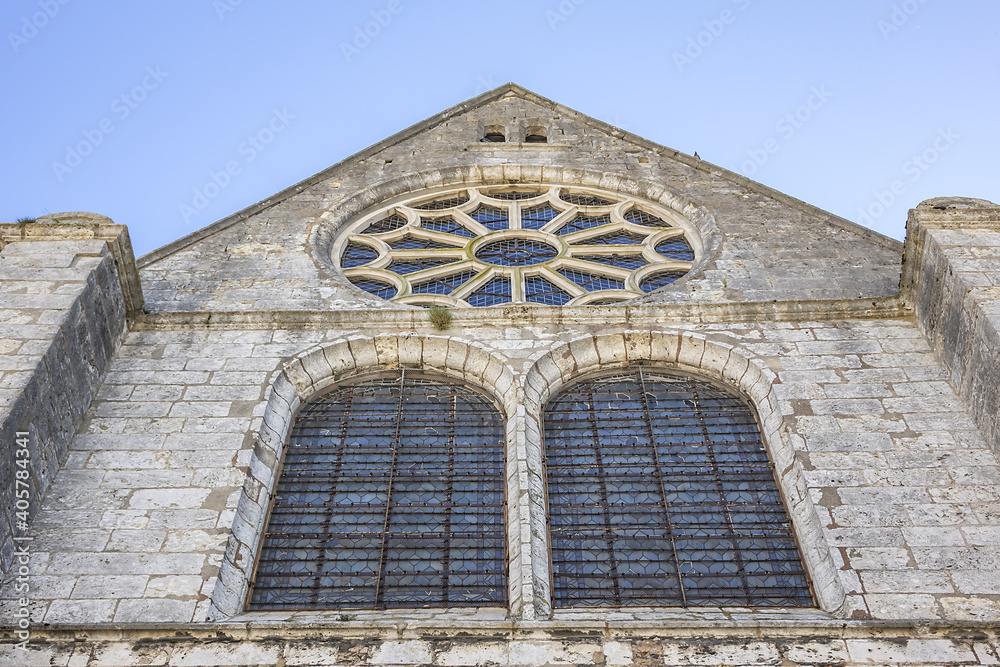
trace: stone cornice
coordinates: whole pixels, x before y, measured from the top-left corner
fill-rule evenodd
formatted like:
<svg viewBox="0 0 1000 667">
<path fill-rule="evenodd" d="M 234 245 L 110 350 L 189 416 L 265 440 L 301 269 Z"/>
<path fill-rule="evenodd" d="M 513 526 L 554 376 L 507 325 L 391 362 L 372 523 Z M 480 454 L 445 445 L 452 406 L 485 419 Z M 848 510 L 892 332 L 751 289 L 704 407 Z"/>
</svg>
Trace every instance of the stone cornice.
<svg viewBox="0 0 1000 667">
<path fill-rule="evenodd" d="M 905 318 L 913 314 L 912 307 L 897 297 L 880 297 L 871 299 L 673 304 L 661 305 L 552 307 L 526 305 L 452 310 L 454 330 L 477 326 L 598 325 L 616 322 L 627 328 L 668 323 L 682 324 L 739 323 L 760 321 L 781 322 L 825 321 Z M 410 330 L 430 327 L 427 310 L 382 308 L 329 311 L 273 310 L 259 311 L 159 312 L 140 316 L 133 327 L 137 330 L 211 329 L 271 329 L 277 327 L 296 329 L 321 329 L 337 327 L 396 327 Z"/>
</svg>

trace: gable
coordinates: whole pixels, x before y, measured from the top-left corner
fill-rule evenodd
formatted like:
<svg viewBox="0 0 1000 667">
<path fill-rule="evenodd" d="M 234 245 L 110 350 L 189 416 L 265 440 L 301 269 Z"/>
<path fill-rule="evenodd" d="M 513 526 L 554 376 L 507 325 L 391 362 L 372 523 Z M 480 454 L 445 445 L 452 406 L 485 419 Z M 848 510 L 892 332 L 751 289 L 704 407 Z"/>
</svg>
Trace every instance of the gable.
<svg viewBox="0 0 1000 667">
<path fill-rule="evenodd" d="M 635 303 L 744 302 L 886 297 L 898 292 L 901 244 L 718 167 L 645 140 L 508 84 L 416 125 L 270 198 L 140 259 L 147 303 L 154 310 L 315 310 L 397 308 L 405 306 L 377 299 L 350 284 L 330 259 L 339 231 L 374 207 L 448 187 L 521 183 L 597 188 L 671 209 L 697 227 L 703 249 L 688 278 L 639 298 Z M 504 143 L 482 141 L 502 133 Z M 545 144 L 527 140 L 545 136 Z"/>
</svg>

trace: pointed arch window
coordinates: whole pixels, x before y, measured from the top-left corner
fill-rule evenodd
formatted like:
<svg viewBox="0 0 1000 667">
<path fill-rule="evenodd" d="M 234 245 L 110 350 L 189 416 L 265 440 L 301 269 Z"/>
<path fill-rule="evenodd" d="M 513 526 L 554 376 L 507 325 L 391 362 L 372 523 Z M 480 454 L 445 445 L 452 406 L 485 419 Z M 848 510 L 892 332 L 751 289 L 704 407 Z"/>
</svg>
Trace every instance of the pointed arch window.
<svg viewBox="0 0 1000 667">
<path fill-rule="evenodd" d="M 485 393 L 457 381 L 403 371 L 339 386 L 301 409 L 292 428 L 250 593 L 249 610 L 310 609 L 370 609 L 507 605 L 503 420 L 499 409 Z"/>
<path fill-rule="evenodd" d="M 554 607 L 645 605 L 813 606 L 812 597 L 788 518 L 753 413 L 743 400 L 718 386 L 702 380 L 639 366 L 578 381 L 565 388 L 547 406 L 543 415 L 553 576 Z"/>
</svg>

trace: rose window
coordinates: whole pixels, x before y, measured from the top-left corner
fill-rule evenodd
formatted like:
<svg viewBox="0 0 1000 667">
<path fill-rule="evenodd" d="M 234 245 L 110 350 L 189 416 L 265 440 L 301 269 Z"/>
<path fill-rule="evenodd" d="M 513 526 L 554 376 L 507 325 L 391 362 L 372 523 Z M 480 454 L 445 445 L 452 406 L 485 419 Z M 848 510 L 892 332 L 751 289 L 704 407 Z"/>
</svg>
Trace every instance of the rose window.
<svg viewBox="0 0 1000 667">
<path fill-rule="evenodd" d="M 628 300 L 667 286 L 691 271 L 699 245 L 693 226 L 676 212 L 615 194 L 587 189 L 539 185 L 467 188 L 421 197 L 377 210 L 351 223 L 333 245 L 333 260 L 352 284 L 378 297 L 410 305 L 491 306 L 518 303 L 549 305 L 602 305 Z"/>
</svg>

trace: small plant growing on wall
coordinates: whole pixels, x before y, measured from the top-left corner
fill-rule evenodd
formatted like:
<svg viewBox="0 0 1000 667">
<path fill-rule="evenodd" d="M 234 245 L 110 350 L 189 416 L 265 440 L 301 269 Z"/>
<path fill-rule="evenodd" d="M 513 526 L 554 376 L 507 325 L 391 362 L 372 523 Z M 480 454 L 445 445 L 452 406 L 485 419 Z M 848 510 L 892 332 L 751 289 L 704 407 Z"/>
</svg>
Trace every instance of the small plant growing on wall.
<svg viewBox="0 0 1000 667">
<path fill-rule="evenodd" d="M 450 327 L 452 320 L 452 315 L 447 307 L 436 305 L 432 305 L 429 309 L 429 320 L 434 327 L 439 330 L 445 330 Z"/>
</svg>

